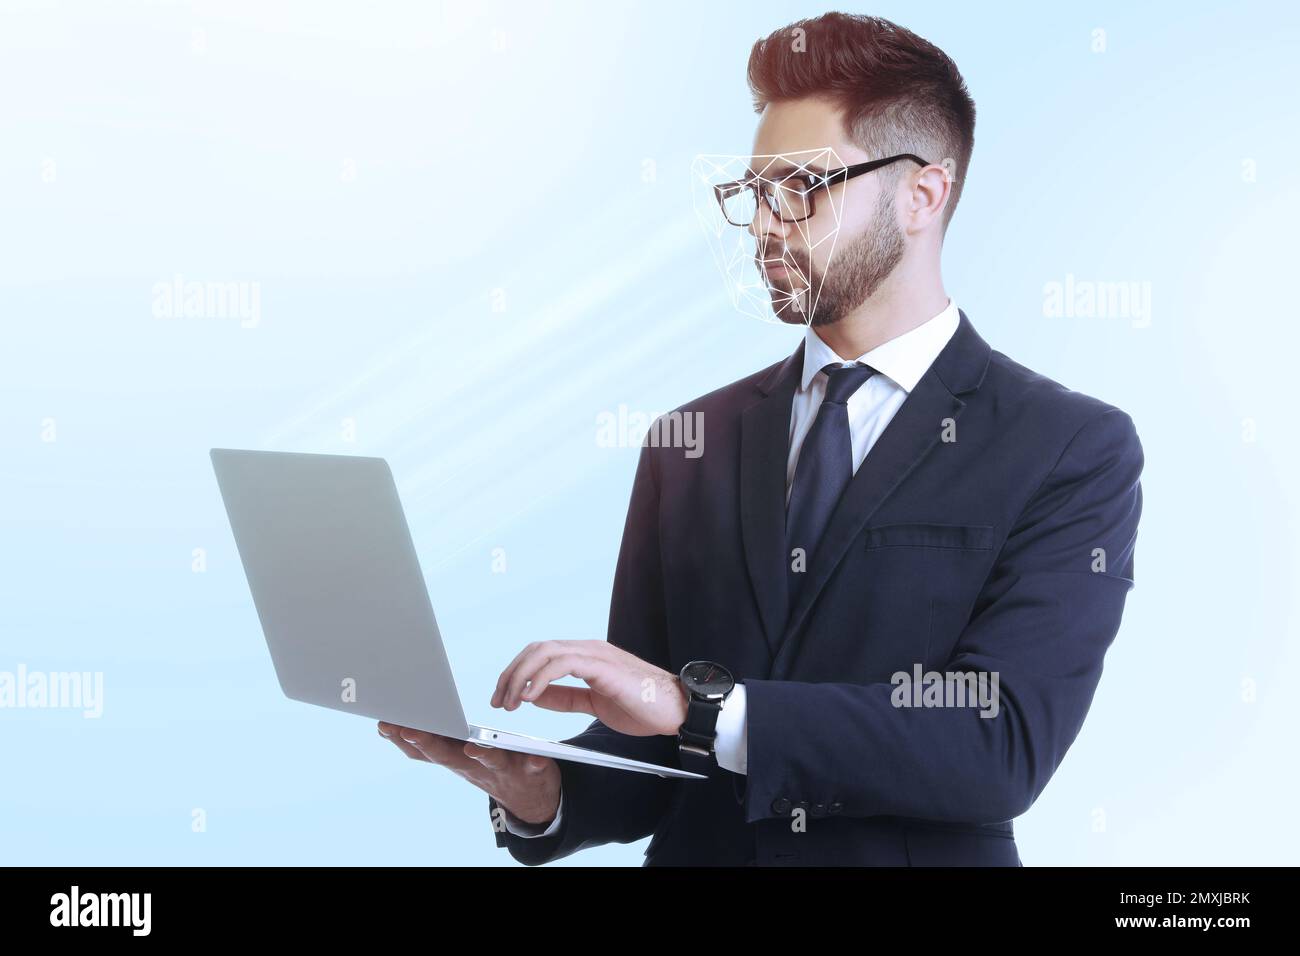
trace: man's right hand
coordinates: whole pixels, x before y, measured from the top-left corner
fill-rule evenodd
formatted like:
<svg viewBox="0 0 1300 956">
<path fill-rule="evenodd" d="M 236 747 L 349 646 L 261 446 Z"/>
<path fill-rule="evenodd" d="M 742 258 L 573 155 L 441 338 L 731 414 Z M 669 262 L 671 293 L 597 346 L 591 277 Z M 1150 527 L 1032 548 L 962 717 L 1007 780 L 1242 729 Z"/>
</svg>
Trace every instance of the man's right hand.
<svg viewBox="0 0 1300 956">
<path fill-rule="evenodd" d="M 529 824 L 549 825 L 555 818 L 560 801 L 561 777 L 558 765 L 553 759 L 487 747 L 381 721 L 378 725 L 379 733 L 410 757 L 445 766 L 488 794 L 518 819 Z"/>
</svg>

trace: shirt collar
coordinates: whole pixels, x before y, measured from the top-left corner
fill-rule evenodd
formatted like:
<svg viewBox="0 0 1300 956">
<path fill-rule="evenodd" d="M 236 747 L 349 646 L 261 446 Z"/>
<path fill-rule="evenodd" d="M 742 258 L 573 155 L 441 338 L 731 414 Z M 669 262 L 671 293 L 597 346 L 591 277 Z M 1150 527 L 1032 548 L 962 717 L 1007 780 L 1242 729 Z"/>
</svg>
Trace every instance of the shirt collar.
<svg viewBox="0 0 1300 956">
<path fill-rule="evenodd" d="M 951 297 L 944 310 L 920 325 L 884 343 L 854 359 L 842 358 L 822 340 L 811 325 L 806 328 L 801 390 L 807 390 L 812 380 L 825 365 L 854 361 L 867 364 L 896 383 L 909 394 L 959 326 L 959 311 Z"/>
</svg>

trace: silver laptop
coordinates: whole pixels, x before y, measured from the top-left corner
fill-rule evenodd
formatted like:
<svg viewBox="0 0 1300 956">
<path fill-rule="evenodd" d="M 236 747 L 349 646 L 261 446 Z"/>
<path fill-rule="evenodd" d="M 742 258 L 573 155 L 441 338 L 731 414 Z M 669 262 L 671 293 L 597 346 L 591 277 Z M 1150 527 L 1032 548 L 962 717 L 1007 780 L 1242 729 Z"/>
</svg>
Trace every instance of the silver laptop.
<svg viewBox="0 0 1300 956">
<path fill-rule="evenodd" d="M 594 750 L 469 723 L 465 716 L 391 471 L 381 458 L 219 449 L 211 449 L 211 458 L 239 553 L 281 688 L 293 699 L 491 747 L 667 777 L 704 779 L 701 774 L 605 754 Z"/>
</svg>

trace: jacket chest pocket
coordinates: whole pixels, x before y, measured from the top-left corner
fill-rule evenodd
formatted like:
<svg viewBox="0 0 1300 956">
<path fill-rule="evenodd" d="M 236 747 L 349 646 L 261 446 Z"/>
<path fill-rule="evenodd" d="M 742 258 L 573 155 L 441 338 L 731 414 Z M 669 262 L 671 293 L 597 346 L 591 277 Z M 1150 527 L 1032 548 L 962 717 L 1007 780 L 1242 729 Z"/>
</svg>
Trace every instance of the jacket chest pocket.
<svg viewBox="0 0 1300 956">
<path fill-rule="evenodd" d="M 846 672 L 861 680 L 886 680 L 897 671 L 909 671 L 918 662 L 927 666 L 946 658 L 955 635 L 959 633 L 996 555 L 997 533 L 994 526 L 903 522 L 872 525 L 862 532 L 836 583 L 833 611 L 829 607 L 818 639 L 827 651 L 824 680 L 843 680 Z"/>
<path fill-rule="evenodd" d="M 866 550 L 889 548 L 921 548 L 964 551 L 991 551 L 994 543 L 994 528 L 990 526 L 954 525 L 919 523 L 897 523 L 869 527 L 864 534 Z"/>
<path fill-rule="evenodd" d="M 806 626 L 812 636 L 800 658 L 800 679 L 810 681 L 888 681 L 894 673 L 945 659 L 964 623 L 996 556 L 997 532 L 994 526 L 899 522 L 873 525 L 863 531 L 820 598 Z"/>
</svg>

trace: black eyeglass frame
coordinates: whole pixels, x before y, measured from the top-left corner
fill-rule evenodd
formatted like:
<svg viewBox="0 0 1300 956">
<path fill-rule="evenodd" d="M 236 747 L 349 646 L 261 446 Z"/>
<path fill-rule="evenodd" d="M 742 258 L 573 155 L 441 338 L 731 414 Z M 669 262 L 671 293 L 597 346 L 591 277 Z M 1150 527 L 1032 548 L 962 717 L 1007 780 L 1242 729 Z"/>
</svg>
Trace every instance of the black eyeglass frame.
<svg viewBox="0 0 1300 956">
<path fill-rule="evenodd" d="M 909 159 L 924 167 L 932 164 L 913 154 L 906 153 L 884 158 L 851 165 L 823 173 L 792 173 L 782 178 L 777 185 L 786 188 L 784 184 L 790 180 L 801 180 L 805 185 L 800 197 L 808 200 L 808 213 L 796 218 L 786 219 L 767 197 L 775 194 L 761 192 L 756 179 L 718 184 L 713 187 L 716 198 L 727 222 L 737 226 L 749 226 L 751 222 L 735 223 L 727 216 L 725 201 L 746 187 L 755 193 L 755 216 L 761 203 L 765 203 L 778 220 L 785 223 L 801 222 L 811 218 L 816 213 L 815 192 L 830 186 L 876 170 L 900 160 Z"/>
</svg>

